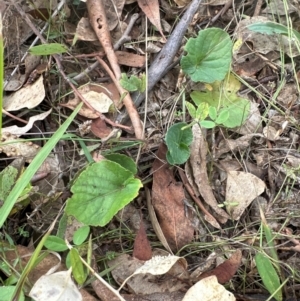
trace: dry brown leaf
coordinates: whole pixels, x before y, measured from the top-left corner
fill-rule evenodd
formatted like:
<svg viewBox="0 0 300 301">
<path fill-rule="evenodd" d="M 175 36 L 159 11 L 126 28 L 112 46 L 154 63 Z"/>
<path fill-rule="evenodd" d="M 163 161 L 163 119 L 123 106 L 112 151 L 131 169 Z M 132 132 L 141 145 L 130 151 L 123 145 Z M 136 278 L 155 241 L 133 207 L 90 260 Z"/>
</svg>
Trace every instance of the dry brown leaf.
<svg viewBox="0 0 300 301">
<path fill-rule="evenodd" d="M 14 57 L 14 51 L 18 51 L 17 57 L 19 55 L 19 51 L 21 50 L 19 46 L 23 44 L 33 33 L 32 29 L 28 25 L 25 19 L 21 18 L 17 11 L 15 10 L 13 5 L 9 5 L 5 11 L 3 18 L 3 30 L 4 42 L 6 53 L 10 56 Z M 28 16 L 36 27 L 39 23 L 29 15 Z M 18 42 L 15 40 L 18 39 Z"/>
<path fill-rule="evenodd" d="M 249 147 L 252 138 L 258 137 L 265 137 L 261 134 L 249 134 L 241 137 L 237 139 L 226 139 L 222 140 L 218 146 L 217 150 L 215 154 L 215 158 L 219 158 L 222 155 L 228 152 L 231 152 L 242 151 Z"/>
<path fill-rule="evenodd" d="M 207 148 L 207 144 L 205 140 L 201 129 L 199 125 L 195 124 L 192 129 L 193 131 L 193 141 L 190 147 L 191 151 L 190 162 L 193 172 L 194 181 L 201 195 L 204 200 L 215 212 L 218 216 L 216 217 L 220 223 L 224 223 L 230 218 L 228 214 L 222 209 L 218 205 L 218 203 L 212 191 L 212 189 L 208 179 L 206 163 Z"/>
<path fill-rule="evenodd" d="M 88 41 L 95 42 L 93 41 L 98 41 L 97 35 L 95 33 L 90 23 L 88 18 L 81 18 L 77 25 L 76 30 L 76 38 L 79 40 Z"/>
<path fill-rule="evenodd" d="M 134 257 L 140 260 L 146 261 L 151 259 L 152 257 L 152 251 L 150 243 L 147 237 L 147 235 L 144 224 L 143 219 L 141 219 L 140 224 L 140 226 L 136 237 L 134 242 L 133 257 Z"/>
<path fill-rule="evenodd" d="M 263 193 L 265 189 L 265 183 L 260 179 L 254 175 L 250 173 L 243 172 L 237 171 L 228 171 L 227 174 L 226 197 L 226 202 L 229 204 L 225 206 L 227 211 L 231 216 L 233 220 L 238 220 L 246 209 L 256 197 Z"/>
<path fill-rule="evenodd" d="M 145 64 L 145 56 L 143 56 L 128 52 L 124 51 L 117 51 L 115 52 L 118 60 L 118 62 L 120 65 L 124 65 L 132 67 L 143 67 Z"/>
<path fill-rule="evenodd" d="M 166 153 L 167 149 L 163 142 L 159 147 L 156 158 L 153 164 L 153 175 L 152 198 L 152 202 L 156 212 L 160 225 L 165 237 L 167 240 L 169 245 L 173 251 L 177 251 L 186 244 L 190 243 L 193 238 L 194 232 L 194 228 L 189 218 L 185 217 L 184 202 L 185 196 L 182 184 L 176 181 L 173 175 L 173 171 L 167 163 L 164 163 L 166 159 Z"/>
<path fill-rule="evenodd" d="M 45 96 L 45 92 L 43 80 L 43 76 L 41 75 L 37 81 L 36 81 L 32 84 L 22 88 L 14 93 L 8 96 L 4 96 L 3 101 L 3 106 L 6 111 L 16 111 L 26 107 L 27 108 L 31 109 L 35 107 L 40 104 L 43 100 Z"/>
<path fill-rule="evenodd" d="M 222 284 L 226 283 L 226 282 L 230 281 L 235 274 L 241 263 L 242 258 L 242 254 L 241 250 L 237 249 L 233 255 L 228 259 L 226 261 L 219 265 L 214 269 L 210 271 L 205 272 L 200 275 L 199 280 L 211 276 L 216 276 L 219 283 Z"/>
<path fill-rule="evenodd" d="M 164 40 L 166 40 L 166 39 L 162 31 L 161 22 L 160 24 L 160 19 L 159 4 L 158 0 L 137 0 L 138 4 L 141 9 L 145 14 L 152 24 L 157 28 Z"/>
<path fill-rule="evenodd" d="M 15 246 L 9 246 L 5 252 L 5 257 L 8 262 L 12 264 L 19 273 L 21 273 L 23 269 L 26 265 L 30 259 L 33 252 L 33 250 L 23 246 L 19 245 Z M 47 273 L 50 269 L 59 264 L 60 260 L 54 255 L 49 253 L 29 274 L 28 279 L 31 283 L 35 283 L 39 278 Z M 13 264 L 17 258 L 19 263 L 16 265 Z M 60 267 L 59 270 L 63 270 Z"/>
<path fill-rule="evenodd" d="M 198 282 L 193 286 L 189 289 L 182 300 L 183 301 L 234 301 L 236 300 L 233 294 L 225 289 L 223 286 L 218 283 L 216 276 L 212 276 L 205 278 Z"/>
<path fill-rule="evenodd" d="M 25 74 L 28 75 L 39 65 L 41 60 L 41 56 L 28 54 L 25 59 Z"/>
<path fill-rule="evenodd" d="M 93 134 L 97 137 L 102 138 L 100 139 L 108 137 L 112 131 L 112 129 L 106 125 L 105 121 L 100 118 L 96 118 L 98 119 L 93 119 L 91 126 L 91 130 Z"/>
<path fill-rule="evenodd" d="M 273 126 L 267 126 L 263 128 L 263 133 L 266 138 L 267 139 L 271 141 L 275 141 L 280 139 L 278 132 Z"/>
<path fill-rule="evenodd" d="M 120 21 L 121 14 L 125 3 L 125 0 L 114 0 L 112 1 L 104 1 L 105 8 L 107 21 L 109 30 L 111 31 L 117 26 Z"/>
<path fill-rule="evenodd" d="M 149 216 L 153 229 L 155 232 L 157 237 L 162 244 L 168 252 L 169 250 L 170 254 L 172 254 L 172 250 L 171 250 L 169 245 L 162 231 L 159 223 L 153 206 L 151 201 L 150 190 L 146 187 L 145 187 L 147 203 L 147 205 Z"/>
</svg>

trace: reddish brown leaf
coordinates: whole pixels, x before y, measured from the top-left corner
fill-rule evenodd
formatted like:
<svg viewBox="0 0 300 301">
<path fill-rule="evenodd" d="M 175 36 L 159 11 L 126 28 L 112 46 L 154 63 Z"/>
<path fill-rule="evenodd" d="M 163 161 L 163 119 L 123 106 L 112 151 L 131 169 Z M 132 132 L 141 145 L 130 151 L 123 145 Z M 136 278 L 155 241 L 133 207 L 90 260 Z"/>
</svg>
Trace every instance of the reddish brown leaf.
<svg viewBox="0 0 300 301">
<path fill-rule="evenodd" d="M 194 230 L 190 219 L 185 216 L 184 203 L 185 196 L 182 183 L 175 181 L 172 170 L 168 164 L 164 163 L 166 159 L 166 152 L 167 150 L 165 144 L 160 144 L 157 154 L 157 158 L 153 164 L 153 169 L 154 175 L 153 175 L 152 198 L 153 206 L 156 212 L 160 225 L 165 237 L 166 238 L 171 249 L 176 251 L 186 244 L 190 243 L 193 238 Z"/>
<path fill-rule="evenodd" d="M 242 258 L 242 254 L 241 250 L 238 249 L 231 257 L 211 271 L 205 272 L 201 274 L 198 280 L 214 275 L 217 277 L 219 284 L 223 284 L 229 281 L 234 275 L 239 267 L 241 263 Z"/>
<path fill-rule="evenodd" d="M 159 4 L 158 0 L 137 0 L 138 4 L 141 9 L 145 14 L 150 21 L 158 30 L 164 39 L 165 41 L 166 39 L 162 31 L 160 20 L 159 5 Z"/>
<path fill-rule="evenodd" d="M 134 257 L 140 260 L 146 261 L 151 259 L 152 257 L 152 250 L 149 241 L 147 237 L 146 231 L 144 225 L 143 219 L 141 219 L 140 226 L 139 230 L 135 239 L 134 245 L 133 256 Z"/>
<path fill-rule="evenodd" d="M 143 67 L 145 64 L 145 56 L 143 56 L 128 52 L 124 51 L 116 51 L 116 55 L 118 60 L 118 64 L 133 67 Z"/>
<path fill-rule="evenodd" d="M 107 126 L 105 122 L 105 121 L 100 118 L 99 118 L 92 120 L 91 129 L 92 133 L 96 136 L 100 138 L 105 138 L 109 136 L 112 130 L 112 129 Z"/>
</svg>

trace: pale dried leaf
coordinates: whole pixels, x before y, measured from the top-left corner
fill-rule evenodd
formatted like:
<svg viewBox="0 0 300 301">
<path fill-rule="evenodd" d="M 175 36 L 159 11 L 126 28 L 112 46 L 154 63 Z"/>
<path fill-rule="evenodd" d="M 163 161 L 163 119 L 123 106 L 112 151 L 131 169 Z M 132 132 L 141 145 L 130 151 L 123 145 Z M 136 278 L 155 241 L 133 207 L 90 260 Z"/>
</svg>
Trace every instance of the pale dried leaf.
<svg viewBox="0 0 300 301">
<path fill-rule="evenodd" d="M 9 133 L 13 135 L 20 136 L 28 132 L 32 127 L 35 121 L 39 120 L 43 120 L 51 113 L 52 109 L 50 109 L 49 111 L 30 117 L 30 118 L 26 126 L 22 127 L 19 127 L 15 125 L 9 127 L 3 128 L 2 127 L 2 132 L 4 132 Z"/>
<path fill-rule="evenodd" d="M 9 92 L 13 92 L 19 90 L 25 82 L 26 78 L 25 74 L 24 74 L 20 76 L 16 72 L 10 79 L 8 83 L 5 85 L 4 90 L 5 91 Z"/>
<path fill-rule="evenodd" d="M 89 91 L 83 95 L 84 97 L 91 106 L 97 111 L 101 113 L 106 113 L 108 112 L 110 107 L 113 103 L 113 101 L 105 94 L 101 92 L 102 93 L 98 93 L 94 91 Z"/>
<path fill-rule="evenodd" d="M 67 271 L 58 272 L 50 275 L 42 276 L 34 285 L 29 294 L 30 297 L 37 301 L 63 301 L 68 300 L 77 301 L 81 301 L 82 297 L 79 291 L 74 283 L 71 278 L 71 269 Z"/>
<path fill-rule="evenodd" d="M 233 220 L 238 220 L 246 209 L 256 197 L 263 193 L 265 189 L 265 183 L 260 179 L 254 175 L 250 173 L 237 171 L 229 171 L 227 176 L 226 195 L 226 201 L 228 204 L 226 207 L 227 211 L 231 216 Z"/>
<path fill-rule="evenodd" d="M 77 25 L 76 30 L 76 37 L 78 40 L 89 41 L 98 41 L 98 39 L 90 23 L 88 18 L 81 18 Z"/>
<path fill-rule="evenodd" d="M 28 54 L 25 59 L 25 74 L 28 75 L 39 65 L 41 60 L 41 56 L 36 55 Z"/>
<path fill-rule="evenodd" d="M 114 0 L 112 1 L 104 1 L 105 11 L 106 11 L 106 15 L 109 31 L 111 31 L 117 26 L 120 21 L 121 13 L 122 13 L 125 2 L 125 0 Z"/>
<path fill-rule="evenodd" d="M 45 97 L 45 91 L 43 81 L 43 76 L 41 75 L 38 80 L 37 80 L 32 84 L 24 87 L 12 94 L 8 96 L 4 96 L 3 101 L 3 106 L 6 111 L 16 111 L 26 107 L 30 109 L 35 107 L 41 103 Z"/>
<path fill-rule="evenodd" d="M 89 90 L 87 90 L 79 88 L 78 90 L 80 91 L 82 95 L 86 100 L 94 109 L 93 111 L 84 104 L 79 112 L 79 114 L 86 117 L 91 119 L 95 119 L 99 117 L 99 113 L 98 115 L 97 112 L 102 113 L 107 113 L 113 103 L 113 102 L 105 93 L 101 92 L 99 93 L 95 91 Z M 74 110 L 81 101 L 79 100 L 77 96 L 75 98 L 70 100 L 65 104 L 61 104 L 61 106 L 67 107 L 73 110 Z M 90 88 L 85 88 L 88 89 Z"/>
<path fill-rule="evenodd" d="M 138 4 L 141 9 L 145 14 L 152 24 L 157 28 L 164 40 L 166 40 L 164 34 L 163 34 L 161 25 L 160 21 L 159 4 L 158 0 L 137 0 Z"/>
<path fill-rule="evenodd" d="M 252 138 L 259 137 L 265 137 L 261 134 L 249 134 L 236 139 L 226 139 L 222 140 L 218 146 L 218 148 L 215 155 L 215 158 L 219 158 L 222 155 L 228 152 L 231 152 L 242 151 L 249 147 Z"/>
<path fill-rule="evenodd" d="M 152 259 L 145 262 L 144 265 L 137 269 L 134 273 L 135 274 L 144 274 L 149 273 L 153 275 L 161 275 L 167 273 L 178 260 L 182 260 L 184 258 L 173 255 L 168 255 L 170 256 L 156 256 L 152 257 Z"/>
<path fill-rule="evenodd" d="M 124 283 L 129 291 L 138 294 L 142 294 L 163 293 L 173 292 L 186 289 L 186 284 L 189 278 L 189 274 L 186 268 L 186 263 L 185 259 L 181 259 L 176 262 L 166 274 L 164 277 L 164 281 L 157 281 L 158 276 L 147 273 L 148 274 L 133 274 L 136 270 L 143 266 L 144 262 L 130 256 L 126 254 L 122 254 L 113 260 L 109 262 L 109 266 L 114 268 L 112 272 L 112 275 L 118 284 Z M 154 249 L 152 254 L 163 256 L 163 257 L 168 256 L 168 252 L 162 250 Z M 173 280 L 176 279 L 176 282 Z"/>
<path fill-rule="evenodd" d="M 16 136 L 9 133 L 2 133 L 2 139 L 0 147 L 0 152 L 6 153 L 5 154 L 9 157 L 17 157 L 21 156 L 27 159 L 28 160 L 32 159 L 38 152 L 40 150 L 40 146 L 31 142 L 25 142 L 24 139 L 20 139 Z"/>
<path fill-rule="evenodd" d="M 184 297 L 182 301 L 232 301 L 236 300 L 233 294 L 225 289 L 223 286 L 218 283 L 217 278 L 216 276 L 212 276 L 205 278 L 198 282 L 188 290 Z"/>
<path fill-rule="evenodd" d="M 279 139 L 279 137 L 277 133 L 278 131 L 273 127 L 271 126 L 267 126 L 263 128 L 263 133 L 266 138 L 271 141 L 275 141 Z"/>
</svg>

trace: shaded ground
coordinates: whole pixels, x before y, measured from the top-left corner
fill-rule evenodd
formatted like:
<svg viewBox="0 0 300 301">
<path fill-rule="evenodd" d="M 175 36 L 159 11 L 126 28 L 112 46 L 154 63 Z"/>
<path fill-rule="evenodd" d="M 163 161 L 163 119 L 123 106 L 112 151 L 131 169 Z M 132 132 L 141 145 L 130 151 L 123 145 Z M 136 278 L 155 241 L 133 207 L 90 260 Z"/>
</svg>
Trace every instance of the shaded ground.
<svg viewBox="0 0 300 301">
<path fill-rule="evenodd" d="M 283 300 L 297 300 L 299 296 L 299 142 L 299 39 L 290 32 L 300 29 L 300 7 L 297 1 L 226 1 L 193 2 L 189 5 L 178 1 L 105 1 L 102 8 L 92 1 L 61 5 L 54 0 L 50 8 L 47 0 L 17 7 L 11 2 L 1 4 L 5 50 L 5 91 L 1 154 L 1 170 L 12 164 L 18 171 L 18 177 L 81 101 L 86 103 L 31 181 L 31 185 L 18 200 L 2 229 L 2 256 L 12 263 L 14 256 L 4 251 L 8 243 L 24 255 L 41 238 L 71 195 L 70 189 L 76 176 L 93 160 L 97 162 L 108 154 L 121 153 L 136 161 L 137 176 L 143 184 L 136 198 L 103 227 L 91 226 L 93 267 L 97 271 L 106 271 L 104 278 L 117 288 L 142 263 L 138 260 L 149 260 L 153 254 L 166 255 L 162 249 L 183 257 L 167 275 L 136 277 L 122 292 L 127 300 L 181 300 L 188 288 L 208 276 L 213 275 L 239 300 L 267 300 L 269 296 L 266 277 L 282 283 Z M 219 126 L 209 129 L 193 126 L 189 160 L 183 164 L 172 166 L 166 164 L 167 149 L 164 143 L 167 131 L 173 125 L 180 122 L 192 123 L 193 119 L 185 106 L 185 101 L 194 102 L 194 92 L 206 93 L 209 104 L 225 95 L 229 99 L 233 95 L 249 101 L 250 113 L 243 125 L 237 127 Z M 221 84 L 195 82 L 183 74 L 179 64 L 187 39 L 196 37 L 199 32 L 212 27 L 224 29 L 233 41 L 231 73 Z M 49 43 L 64 44 L 69 51 L 51 56 L 24 56 L 37 37 L 41 35 Z M 136 91 L 129 96 L 119 82 L 122 73 L 142 79 L 144 74 L 148 75 L 148 93 Z M 286 30 L 283 35 L 263 34 L 249 30 L 249 24 L 269 21 L 282 24 Z M 85 291 L 104 300 L 117 298 L 97 281 L 86 281 L 84 287 Z M 74 231 L 82 226 L 73 220 L 64 229 L 61 216 L 52 234 L 73 241 Z M 276 276 L 268 274 L 268 268 L 257 271 L 257 253 L 269 257 Z M 86 259 L 87 241 L 79 244 L 80 254 Z M 119 268 L 110 274 L 107 268 L 116 266 L 110 259 L 119 260 Z M 49 268 L 44 266 L 36 273 L 41 277 Z M 2 183 L 2 199 L 8 194 Z M 11 274 L 3 271 L 2 282 Z M 21 12 L 26 13 L 28 20 L 20 17 Z M 53 256 L 50 266 L 58 259 Z M 33 283 L 40 277 L 30 278 Z"/>
</svg>

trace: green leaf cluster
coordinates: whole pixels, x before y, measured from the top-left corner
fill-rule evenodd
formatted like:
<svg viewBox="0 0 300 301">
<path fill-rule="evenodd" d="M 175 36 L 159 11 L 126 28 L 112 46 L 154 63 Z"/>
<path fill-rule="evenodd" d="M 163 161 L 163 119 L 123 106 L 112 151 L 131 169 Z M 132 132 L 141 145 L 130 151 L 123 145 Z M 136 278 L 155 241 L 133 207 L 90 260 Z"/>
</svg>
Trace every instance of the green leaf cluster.
<svg viewBox="0 0 300 301">
<path fill-rule="evenodd" d="M 44 44 L 36 46 L 31 47 L 29 51 L 32 55 L 51 55 L 55 54 L 64 53 L 68 51 L 67 47 L 65 45 L 57 43 L 50 43 L 48 44 Z"/>
<path fill-rule="evenodd" d="M 135 177 L 136 167 L 133 167 L 134 163 L 132 159 L 122 155 L 114 154 L 109 160 L 105 160 L 89 165 L 77 178 L 71 188 L 72 196 L 67 202 L 66 213 L 73 216 L 85 225 L 104 226 L 112 219 L 114 215 L 137 196 L 139 190 L 142 186 L 141 181 Z"/>
<path fill-rule="evenodd" d="M 145 74 L 142 74 L 140 78 L 134 75 L 132 75 L 129 77 L 124 73 L 122 73 L 121 76 L 120 83 L 123 88 L 131 92 L 138 91 L 141 93 L 145 91 L 146 87 L 146 78 Z"/>
<path fill-rule="evenodd" d="M 83 244 L 88 237 L 90 232 L 90 227 L 85 225 L 81 227 L 74 232 L 73 239 L 74 247 L 70 249 L 66 259 L 67 267 L 72 266 L 72 273 L 76 281 L 79 285 L 83 285 L 87 278 L 88 274 L 88 270 L 84 266 L 81 260 L 80 255 L 80 251 L 83 247 Z M 58 236 L 50 235 L 45 242 L 44 246 L 48 249 L 52 251 L 58 252 L 62 252 L 68 250 L 69 248 L 66 243 L 62 238 Z"/>
<path fill-rule="evenodd" d="M 182 122 L 183 123 L 177 123 L 170 127 L 166 135 L 165 139 L 168 150 L 166 157 L 169 164 L 173 165 L 178 164 L 182 164 L 187 161 L 190 155 L 190 151 L 189 146 L 192 143 L 193 137 L 192 131 L 190 127 L 187 127 L 187 124 Z"/>
<path fill-rule="evenodd" d="M 222 80 L 228 72 L 231 63 L 232 49 L 233 44 L 228 34 L 224 31 L 218 28 L 210 28 L 205 30 L 200 31 L 197 37 L 189 39 L 184 49 L 185 49 L 187 53 L 181 60 L 181 66 L 184 73 L 188 74 L 194 82 L 202 82 L 211 83 L 218 80 Z"/>
<path fill-rule="evenodd" d="M 219 125 L 229 128 L 232 128 L 240 126 L 244 123 L 248 116 L 250 111 L 250 102 L 246 99 L 242 98 L 237 95 L 237 92 L 240 88 L 240 82 L 230 73 L 225 80 L 221 82 L 215 82 L 204 91 L 193 91 L 190 95 L 192 99 L 198 108 L 196 109 L 193 104 L 187 102 L 186 106 L 190 114 L 194 121 L 199 122 L 202 127 L 208 128 L 212 128 Z M 204 120 L 209 116 L 211 120 Z"/>
</svg>

